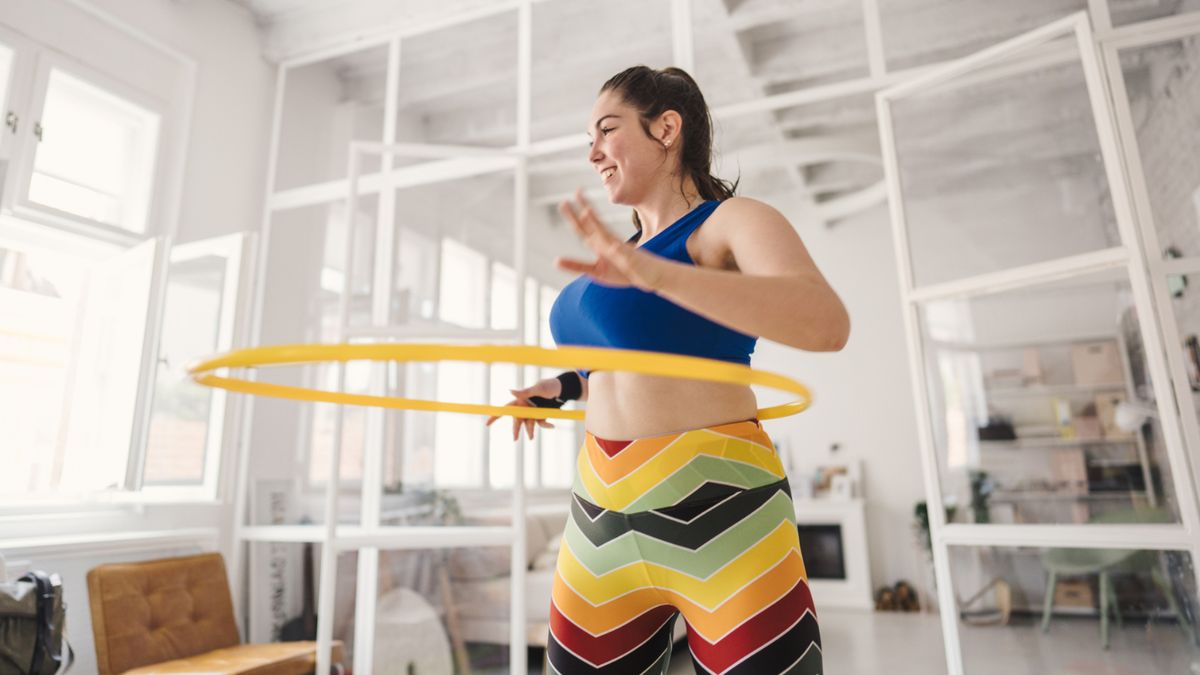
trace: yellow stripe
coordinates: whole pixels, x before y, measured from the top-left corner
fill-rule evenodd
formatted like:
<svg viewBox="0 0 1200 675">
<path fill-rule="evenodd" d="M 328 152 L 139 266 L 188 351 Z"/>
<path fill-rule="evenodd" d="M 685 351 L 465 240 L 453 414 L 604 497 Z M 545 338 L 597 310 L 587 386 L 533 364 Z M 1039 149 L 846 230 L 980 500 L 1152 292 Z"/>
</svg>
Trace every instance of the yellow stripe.
<svg viewBox="0 0 1200 675">
<path fill-rule="evenodd" d="M 797 550 L 794 526 L 789 521 L 782 521 L 769 535 L 704 581 L 665 566 L 648 562 L 631 564 L 600 576 L 593 575 L 575 555 L 565 541 L 559 557 L 558 572 L 568 584 L 593 604 L 601 604 L 638 588 L 651 587 L 671 590 L 710 610 L 714 608 L 765 570 L 776 564 L 790 551 Z"/>
<path fill-rule="evenodd" d="M 606 485 L 595 473 L 584 452 L 579 455 L 579 477 L 590 494 L 603 501 L 600 505 L 611 510 L 622 510 L 666 480 L 697 457 L 702 455 L 739 462 L 762 469 L 782 479 L 785 475 L 778 457 L 755 444 L 738 439 L 727 439 L 728 443 L 722 444 L 720 454 L 707 452 L 695 447 L 696 452 L 688 452 L 683 448 L 673 447 L 651 459 L 635 471 L 611 485 Z"/>
</svg>

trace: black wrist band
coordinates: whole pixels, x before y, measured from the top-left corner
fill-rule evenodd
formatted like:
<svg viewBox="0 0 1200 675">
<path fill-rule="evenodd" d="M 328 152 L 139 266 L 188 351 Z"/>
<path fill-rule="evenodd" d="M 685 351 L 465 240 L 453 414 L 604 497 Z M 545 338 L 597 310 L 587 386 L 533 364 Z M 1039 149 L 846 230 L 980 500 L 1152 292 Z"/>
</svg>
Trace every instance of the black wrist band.
<svg viewBox="0 0 1200 675">
<path fill-rule="evenodd" d="M 583 392 L 582 387 L 581 376 L 575 371 L 567 371 L 559 374 L 557 377 L 561 384 L 561 392 L 557 399 L 564 401 L 581 399 Z"/>
<path fill-rule="evenodd" d="M 566 402 L 566 400 L 546 398 L 537 396 L 531 396 L 527 399 L 536 407 L 543 408 L 561 408 Z"/>
</svg>

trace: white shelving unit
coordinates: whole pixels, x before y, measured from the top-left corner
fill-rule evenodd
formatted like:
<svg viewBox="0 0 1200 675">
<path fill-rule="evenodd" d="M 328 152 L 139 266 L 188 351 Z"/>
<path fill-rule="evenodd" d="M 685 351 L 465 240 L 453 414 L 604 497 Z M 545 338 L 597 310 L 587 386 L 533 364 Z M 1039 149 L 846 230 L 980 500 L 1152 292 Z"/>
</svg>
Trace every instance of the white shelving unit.
<svg viewBox="0 0 1200 675">
<path fill-rule="evenodd" d="M 1165 21 L 1153 30 L 1138 25 L 1114 29 L 1109 20 L 1108 5 L 1102 0 L 1088 4 L 1093 13 L 1079 12 L 924 73 L 878 93 L 876 98 L 915 404 L 943 634 L 949 674 L 960 675 L 965 671 L 951 562 L 951 547 L 981 552 L 998 547 L 1106 548 L 1187 552 L 1193 561 L 1200 558 L 1200 515 L 1172 387 L 1188 383 L 1179 359 L 1167 365 L 1159 306 L 1169 301 L 1159 285 L 1166 282 L 1156 273 L 1152 290 L 1146 259 L 1158 261 L 1158 249 L 1143 244 L 1143 235 L 1153 236 L 1152 227 L 1134 217 L 1127 159 L 1132 154 L 1127 98 L 1110 96 L 1115 86 L 1120 90 L 1121 73 L 1113 44 L 1152 42 L 1154 33 L 1189 34 L 1197 32 L 1196 20 Z M 1180 523 L 1168 525 L 1000 524 L 951 524 L 946 522 L 942 467 L 934 424 L 941 416 L 931 393 L 930 378 L 937 372 L 929 367 L 921 308 L 927 303 L 968 298 L 1078 279 L 1119 269 L 1131 288 L 1162 431 Z M 992 78 L 1018 75 L 1044 66 L 1051 46 L 1067 46 L 1070 64 L 1077 64 L 1098 139 L 1102 176 L 1107 182 L 1119 243 L 1060 257 L 1021 264 L 940 283 L 919 283 L 909 203 L 908 175 L 903 175 L 896 122 L 896 106 L 924 101 L 923 97 Z M 1118 136 L 1114 107 L 1119 107 L 1123 136 Z M 1134 180 L 1144 181 L 1135 166 Z M 1093 34 L 1092 19 L 1100 23 Z"/>
</svg>

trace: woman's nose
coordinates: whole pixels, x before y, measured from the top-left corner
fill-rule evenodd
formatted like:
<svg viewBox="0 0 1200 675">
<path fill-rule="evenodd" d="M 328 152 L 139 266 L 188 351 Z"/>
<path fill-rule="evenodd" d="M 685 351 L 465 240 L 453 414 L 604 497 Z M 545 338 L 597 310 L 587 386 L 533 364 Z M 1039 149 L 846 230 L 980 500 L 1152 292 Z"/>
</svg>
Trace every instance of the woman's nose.
<svg viewBox="0 0 1200 675">
<path fill-rule="evenodd" d="M 595 142 L 591 146 L 589 152 L 589 161 L 593 163 L 597 162 L 603 158 L 603 154 L 599 148 L 599 143 Z"/>
</svg>

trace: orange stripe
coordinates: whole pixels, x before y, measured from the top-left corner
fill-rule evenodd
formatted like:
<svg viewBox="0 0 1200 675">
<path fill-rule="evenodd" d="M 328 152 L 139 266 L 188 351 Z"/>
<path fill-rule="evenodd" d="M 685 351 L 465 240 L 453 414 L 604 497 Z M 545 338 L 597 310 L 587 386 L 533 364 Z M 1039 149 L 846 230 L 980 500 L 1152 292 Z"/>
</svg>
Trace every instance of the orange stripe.
<svg viewBox="0 0 1200 675">
<path fill-rule="evenodd" d="M 793 549 L 779 565 L 732 596 L 715 610 L 711 612 L 678 593 L 665 589 L 661 591 L 683 614 L 690 626 L 710 642 L 716 642 L 747 619 L 763 610 L 793 587 L 797 579 L 806 579 L 804 566 L 799 552 Z"/>
<path fill-rule="evenodd" d="M 599 635 L 621 626 L 649 609 L 668 602 L 681 610 L 690 625 L 710 642 L 716 642 L 747 619 L 767 607 L 792 588 L 797 580 L 806 578 L 804 565 L 799 552 L 793 549 L 777 566 L 730 597 L 715 611 L 710 611 L 676 592 L 667 589 L 643 588 L 595 606 L 576 593 L 559 576 L 555 577 L 552 594 L 554 604 L 560 612 L 576 625 L 593 634 Z"/>
<path fill-rule="evenodd" d="M 614 457 L 610 457 L 599 445 L 591 434 L 585 435 L 585 448 L 594 471 L 604 482 L 609 483 L 621 478 L 639 467 L 669 444 L 676 441 L 681 436 L 698 430 L 634 440 Z M 769 436 L 753 422 L 741 421 L 707 428 L 710 431 L 738 438 L 750 442 L 758 443 L 769 448 L 773 446 Z"/>
</svg>

